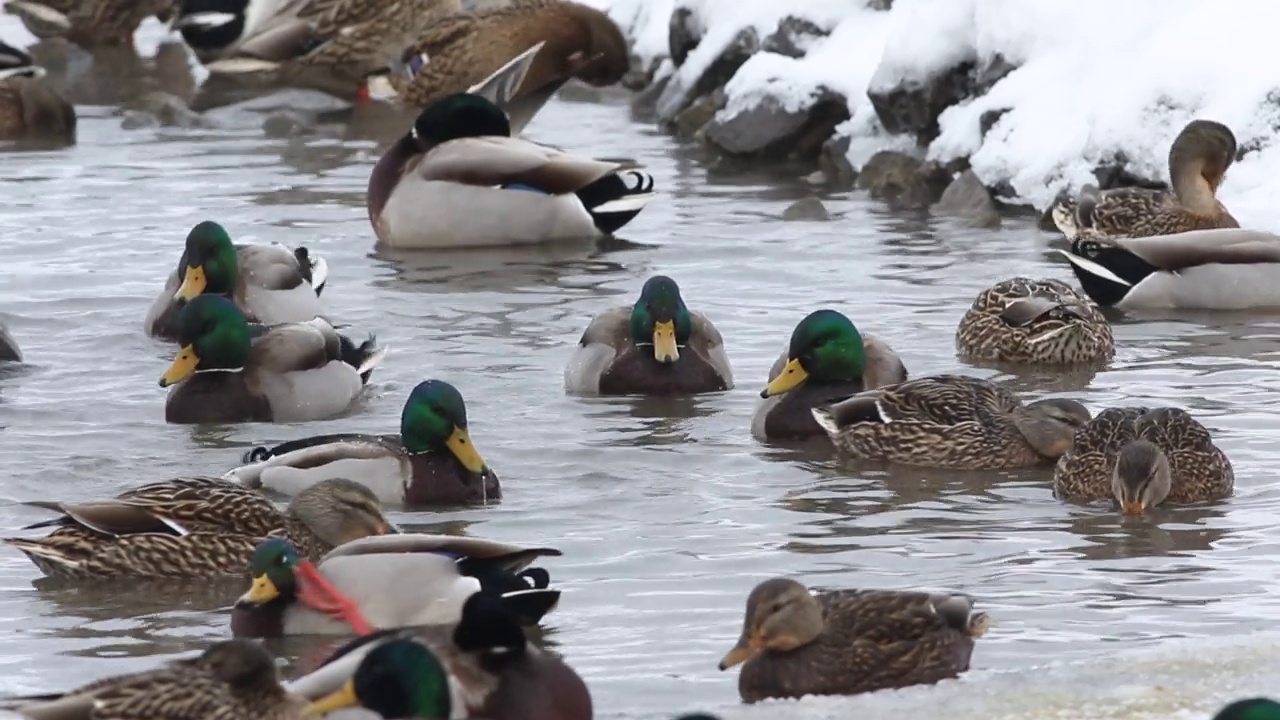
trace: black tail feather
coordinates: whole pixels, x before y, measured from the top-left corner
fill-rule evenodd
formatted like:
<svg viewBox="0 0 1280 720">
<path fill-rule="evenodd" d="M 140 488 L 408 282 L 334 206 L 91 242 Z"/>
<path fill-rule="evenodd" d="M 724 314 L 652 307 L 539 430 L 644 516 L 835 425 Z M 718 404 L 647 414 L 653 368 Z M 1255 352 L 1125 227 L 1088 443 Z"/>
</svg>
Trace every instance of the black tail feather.
<svg viewBox="0 0 1280 720">
<path fill-rule="evenodd" d="M 598 229 L 605 233 L 612 234 L 636 217 L 654 193 L 654 178 L 647 173 L 637 170 L 623 170 L 601 178 L 578 190 L 576 194 L 593 219 Z M 624 202 L 629 197 L 634 202 Z"/>
</svg>

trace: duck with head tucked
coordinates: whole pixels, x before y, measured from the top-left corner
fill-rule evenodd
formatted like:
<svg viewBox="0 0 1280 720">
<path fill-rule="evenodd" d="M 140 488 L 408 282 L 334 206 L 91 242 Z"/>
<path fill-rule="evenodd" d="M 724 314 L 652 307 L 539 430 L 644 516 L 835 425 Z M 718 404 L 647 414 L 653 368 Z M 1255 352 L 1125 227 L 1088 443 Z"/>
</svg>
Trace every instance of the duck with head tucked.
<svg viewBox="0 0 1280 720">
<path fill-rule="evenodd" d="M 812 413 L 814 407 L 851 394 L 907 380 L 907 371 L 900 358 L 883 340 L 861 333 L 846 316 L 836 310 L 822 309 L 810 313 L 793 330 L 788 347 L 776 361 L 769 374 L 769 383 L 759 395 L 765 400 L 757 405 L 752 422 L 752 434 L 760 440 L 801 440 L 814 437 L 825 437 L 826 433 L 814 420 Z"/>
<path fill-rule="evenodd" d="M 974 611 L 972 598 L 961 594 L 868 590 L 834 590 L 814 592 L 792 579 L 776 578 L 759 583 L 748 597 L 743 628 L 736 646 L 719 662 L 721 671 L 742 663 L 738 689 L 743 700 L 751 703 L 770 698 L 797 698 L 807 695 L 848 695 L 936 682 L 955 677 L 968 669 L 975 639 L 984 634 L 991 622 L 985 613 Z"/>
<path fill-rule="evenodd" d="M 634 306 L 613 308 L 595 317 L 587 327 L 565 371 L 565 386 L 568 393 L 580 395 L 651 395 L 670 396 L 722 391 L 733 387 L 732 373 L 720 333 L 703 314 L 687 309 L 675 280 L 665 276 L 655 276 L 646 281 Z"/>
<path fill-rule="evenodd" d="M 69 145 L 75 142 L 77 117 L 73 106 L 47 84 L 44 78 L 46 71 L 35 63 L 29 54 L 13 46 L 0 42 L 0 141 L 23 141 L 59 145 Z"/>
<path fill-rule="evenodd" d="M 152 17 L 167 23 L 177 9 L 178 0 L 10 0 L 4 4 L 6 12 L 17 16 L 31 33 L 40 39 L 64 38 L 86 49 L 108 46 L 123 46 L 132 48 L 134 35 L 143 21 Z"/>
<path fill-rule="evenodd" d="M 1136 515 L 1162 504 L 1181 504 L 1214 500 L 1231 496 L 1234 484 L 1233 468 L 1225 453 L 1215 445 L 1208 430 L 1182 409 L 1129 407 L 1106 409 L 1077 432 L 1071 449 L 1058 460 L 1053 479 L 1055 496 L 1070 501 L 1114 499 L 1125 515 Z"/>
<path fill-rule="evenodd" d="M 1096 305 L 1064 283 L 1053 279 L 1035 280 L 1019 277 L 1002 281 L 980 293 L 959 324 L 956 335 L 956 346 L 961 356 L 974 361 L 1035 365 L 1093 364 L 1108 361 L 1114 354 L 1114 343 L 1111 326 Z"/>
<path fill-rule="evenodd" d="M 320 317 L 308 322 L 252 327 L 233 302 L 217 295 L 199 295 L 180 312 L 178 338 L 180 349 L 158 384 L 170 389 L 164 410 L 167 423 L 297 422 L 333 417 L 345 411 L 356 400 L 372 371 L 386 354 L 372 338 L 357 346 Z"/>
</svg>

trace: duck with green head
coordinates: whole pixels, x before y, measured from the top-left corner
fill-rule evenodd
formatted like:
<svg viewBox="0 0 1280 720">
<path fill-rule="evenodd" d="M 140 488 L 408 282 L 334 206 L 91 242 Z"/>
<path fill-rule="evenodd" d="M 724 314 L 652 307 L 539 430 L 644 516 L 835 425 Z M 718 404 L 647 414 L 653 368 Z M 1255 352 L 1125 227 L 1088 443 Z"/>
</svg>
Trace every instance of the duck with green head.
<svg viewBox="0 0 1280 720">
<path fill-rule="evenodd" d="M 291 496 L 326 478 L 351 477 L 368 486 L 382 502 L 412 506 L 482 503 L 502 498 L 498 476 L 490 470 L 470 436 L 466 405 L 460 392 L 452 384 L 439 380 L 427 380 L 414 387 L 403 407 L 399 435 L 375 435 L 347 433 L 321 435 L 286 442 L 274 447 L 258 447 L 245 454 L 246 465 L 230 471 L 227 475 L 253 487 L 262 487 Z"/>
<path fill-rule="evenodd" d="M 158 384 L 170 388 L 165 407 L 166 420 L 171 423 L 296 422 L 332 417 L 345 411 L 360 393 L 371 372 L 385 354 L 371 339 L 357 346 L 319 317 L 308 322 L 252 327 L 235 303 L 218 295 L 198 295 L 180 312 L 178 327 L 179 352 Z"/>
<path fill-rule="evenodd" d="M 174 273 L 168 277 L 165 287 L 148 312 L 145 327 L 150 335 L 171 340 L 178 334 L 178 316 L 186 303 L 201 295 L 217 295 L 231 299 L 251 321 L 269 324 L 304 322 L 322 315 L 323 311 L 318 298 L 327 276 L 327 265 L 323 259 L 312 255 L 303 247 L 293 249 L 280 245 L 234 245 L 224 227 L 213 221 L 203 221 L 192 228 L 187 237 L 184 252 Z"/>
<path fill-rule="evenodd" d="M 727 390 L 733 387 L 732 373 L 720 333 L 706 316 L 687 308 L 675 281 L 665 276 L 654 276 L 645 283 L 634 305 L 613 308 L 595 317 L 584 332 L 565 372 L 565 391 L 575 395 L 631 395 L 676 396 Z"/>
<path fill-rule="evenodd" d="M 763 400 L 756 408 L 752 423 L 752 434 L 760 440 L 799 440 L 827 435 L 814 419 L 811 410 L 815 407 L 852 394 L 906 380 L 907 371 L 898 355 L 882 340 L 862 333 L 845 315 L 833 309 L 822 309 L 810 313 L 794 329 L 787 349 L 778 359 L 770 371 L 768 384 L 760 394 Z"/>
<path fill-rule="evenodd" d="M 1280 703 L 1268 698 L 1250 698 L 1233 702 L 1222 709 L 1214 716 L 1213 720 L 1280 720 Z"/>
</svg>

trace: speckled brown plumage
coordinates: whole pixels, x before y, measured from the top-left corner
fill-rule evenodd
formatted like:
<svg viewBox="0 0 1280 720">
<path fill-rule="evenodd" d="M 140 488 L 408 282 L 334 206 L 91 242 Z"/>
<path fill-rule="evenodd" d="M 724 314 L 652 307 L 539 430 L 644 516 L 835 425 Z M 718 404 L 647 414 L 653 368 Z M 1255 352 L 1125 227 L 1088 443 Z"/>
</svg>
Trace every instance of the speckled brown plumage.
<svg viewBox="0 0 1280 720">
<path fill-rule="evenodd" d="M 61 144 L 73 144 L 76 138 L 76 114 L 73 106 L 40 78 L 10 77 L 0 81 L 0 141 L 28 140 Z"/>
<path fill-rule="evenodd" d="M 101 46 L 132 46 L 135 32 L 143 21 L 152 16 L 166 22 L 177 10 L 178 0 L 39 0 L 39 2 L 8 2 L 6 11 L 19 17 L 33 34 L 40 38 L 63 37 L 85 48 Z M 48 23 L 39 13 L 30 10 L 38 4 L 65 16 L 65 22 Z"/>
<path fill-rule="evenodd" d="M 1050 279 L 1036 280 L 1018 277 L 1003 281 L 981 292 L 960 322 L 956 335 L 956 346 L 961 356 L 972 360 L 1022 364 L 1083 364 L 1104 362 L 1114 356 L 1114 342 L 1111 327 L 1096 304 L 1064 283 Z"/>
</svg>

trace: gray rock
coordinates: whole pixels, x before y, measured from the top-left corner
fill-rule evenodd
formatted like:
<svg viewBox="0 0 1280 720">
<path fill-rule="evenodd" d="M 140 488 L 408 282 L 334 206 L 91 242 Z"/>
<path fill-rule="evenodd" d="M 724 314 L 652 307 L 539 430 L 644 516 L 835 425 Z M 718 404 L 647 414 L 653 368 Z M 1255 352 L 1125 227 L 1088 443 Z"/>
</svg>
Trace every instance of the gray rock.
<svg viewBox="0 0 1280 720">
<path fill-rule="evenodd" d="M 657 119 L 656 104 L 661 94 L 673 77 L 669 75 L 646 87 L 633 96 L 631 102 L 631 109 L 632 117 L 638 120 L 653 121 Z"/>
<path fill-rule="evenodd" d="M 668 122 L 686 108 L 697 98 L 725 85 L 745 62 L 759 49 L 760 43 L 758 34 L 753 27 L 741 30 L 719 56 L 695 79 L 685 82 L 676 77 L 669 83 L 660 96 L 656 106 L 659 119 L 663 122 Z"/>
<path fill-rule="evenodd" d="M 899 209 L 920 209 L 927 208 L 937 201 L 951 180 L 952 174 L 946 167 L 935 162 L 925 162 L 902 152 L 887 150 L 874 154 L 863 167 L 857 178 L 857 188 L 869 191 L 872 197 L 884 200 Z"/>
<path fill-rule="evenodd" d="M 266 137 L 274 139 L 282 139 L 312 134 L 316 123 L 316 118 L 308 114 L 291 110 L 287 110 L 270 114 L 263 122 L 263 130 Z"/>
<path fill-rule="evenodd" d="M 977 69 L 974 75 L 974 88 L 972 93 L 975 97 L 985 94 L 1001 80 L 1019 67 L 1010 62 L 1000 54 L 996 54 Z"/>
<path fill-rule="evenodd" d="M 684 63 L 689 53 L 695 49 L 701 40 L 701 28 L 697 27 L 692 9 L 680 7 L 673 12 L 669 21 L 668 36 L 668 42 L 669 56 L 674 64 L 678 67 Z"/>
<path fill-rule="evenodd" d="M 923 142 L 930 142 L 939 135 L 938 118 L 945 109 L 965 99 L 978 96 L 988 91 L 993 85 L 1017 67 L 997 55 L 980 67 L 972 61 L 964 61 L 923 81 L 905 80 L 890 88 L 867 92 L 883 128 L 892 133 L 912 133 Z"/>
<path fill-rule="evenodd" d="M 820 200 L 816 198 L 809 197 L 798 200 L 786 208 L 783 213 L 783 221 L 827 221 L 831 219 L 829 212 Z"/>
<path fill-rule="evenodd" d="M 697 100 L 677 116 L 672 123 L 672 130 L 677 137 L 684 139 L 694 139 L 712 121 L 715 116 L 725 105 L 728 101 L 722 87 Z"/>
<path fill-rule="evenodd" d="M 1007 107 L 1003 109 L 994 109 L 985 111 L 980 117 L 979 122 L 980 136 L 985 137 L 990 131 L 1009 110 Z"/>
<path fill-rule="evenodd" d="M 879 11 L 887 11 L 891 10 L 893 0 L 867 0 L 866 5 L 868 9 Z"/>
<path fill-rule="evenodd" d="M 796 58 L 804 57 L 810 44 L 816 39 L 828 36 L 829 31 L 806 19 L 794 16 L 787 16 L 779 22 L 777 29 L 763 40 L 760 50 Z"/>
<path fill-rule="evenodd" d="M 967 170 L 958 176 L 947 187 L 934 207 L 934 211 L 956 217 L 972 227 L 996 228 L 1000 226 L 1001 220 L 997 206 L 990 193 L 972 170 Z"/>
<path fill-rule="evenodd" d="M 838 135 L 830 138 L 823 143 L 818 160 L 818 166 L 825 183 L 838 189 L 845 190 L 852 189 L 857 178 L 857 173 L 853 168 L 847 156 L 851 143 L 851 138 L 846 135 Z"/>
<path fill-rule="evenodd" d="M 190 129 L 204 127 L 208 125 L 205 119 L 190 109 L 185 101 L 178 97 L 169 93 L 154 91 L 143 94 L 123 106 L 124 118 L 121 125 L 125 129 L 134 129 L 146 127 L 173 127 Z"/>
<path fill-rule="evenodd" d="M 790 110 L 774 97 L 767 97 L 757 105 L 726 119 L 715 118 L 707 127 L 705 137 L 712 146 L 726 154 L 771 159 L 795 158 L 800 160 L 817 158 L 823 144 L 833 135 L 835 127 L 849 119 L 847 100 L 842 94 L 822 87 L 814 103 L 805 110 Z"/>
</svg>

